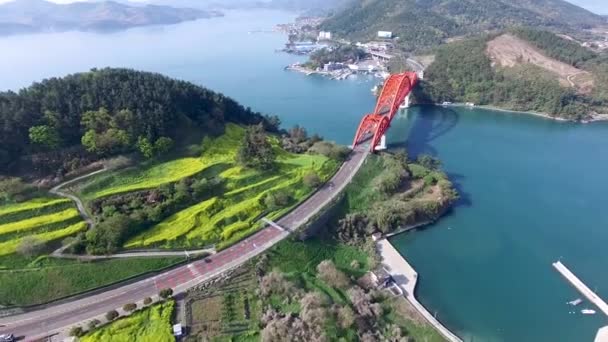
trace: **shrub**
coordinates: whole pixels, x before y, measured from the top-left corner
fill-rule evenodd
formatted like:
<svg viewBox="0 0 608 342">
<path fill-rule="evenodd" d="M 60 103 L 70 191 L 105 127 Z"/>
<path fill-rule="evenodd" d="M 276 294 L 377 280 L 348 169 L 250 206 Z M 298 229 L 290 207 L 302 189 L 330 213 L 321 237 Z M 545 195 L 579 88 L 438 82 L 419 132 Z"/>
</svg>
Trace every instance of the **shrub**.
<svg viewBox="0 0 608 342">
<path fill-rule="evenodd" d="M 85 333 L 82 327 L 78 326 L 71 328 L 71 331 L 70 329 L 69 334 L 70 336 L 79 337 L 83 336 Z"/>
<path fill-rule="evenodd" d="M 127 312 L 131 312 L 137 309 L 137 305 L 134 303 L 128 303 L 123 306 L 123 310 Z"/>
<path fill-rule="evenodd" d="M 317 173 L 313 171 L 310 171 L 304 175 L 303 181 L 305 185 L 311 188 L 315 188 L 319 186 L 321 182 L 321 180 Z"/>
<path fill-rule="evenodd" d="M 161 298 L 166 299 L 172 296 L 173 294 L 173 290 L 170 288 L 166 288 L 161 290 L 160 289 L 159 295 Z"/>
<path fill-rule="evenodd" d="M 424 177 L 424 182 L 426 186 L 434 185 L 436 184 L 436 180 L 435 176 L 431 173 Z"/>
<path fill-rule="evenodd" d="M 24 237 L 17 248 L 17 252 L 22 255 L 27 257 L 31 257 L 35 256 L 39 254 L 43 251 L 45 246 L 44 242 L 34 236 L 28 236 Z"/>
<path fill-rule="evenodd" d="M 90 330 L 94 329 L 95 328 L 101 324 L 101 320 L 100 322 L 98 319 L 94 319 L 88 323 L 88 326 Z"/>
<path fill-rule="evenodd" d="M 112 311 L 108 311 L 105 316 L 108 321 L 112 321 L 119 317 L 119 313 L 115 310 L 110 310 Z"/>
<path fill-rule="evenodd" d="M 153 301 L 152 298 L 148 297 L 147 297 L 143 300 L 143 304 L 146 305 L 150 305 L 152 302 Z"/>
</svg>

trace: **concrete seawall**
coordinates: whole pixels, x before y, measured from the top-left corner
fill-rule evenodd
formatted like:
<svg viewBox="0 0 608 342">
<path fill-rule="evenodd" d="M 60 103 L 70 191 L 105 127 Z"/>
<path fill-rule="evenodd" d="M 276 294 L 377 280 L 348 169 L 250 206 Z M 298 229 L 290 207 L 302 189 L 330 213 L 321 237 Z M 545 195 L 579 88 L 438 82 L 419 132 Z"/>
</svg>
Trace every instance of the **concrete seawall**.
<svg viewBox="0 0 608 342">
<path fill-rule="evenodd" d="M 438 321 L 415 297 L 415 288 L 417 283 L 418 275 L 414 269 L 396 249 L 392 245 L 387 239 L 380 239 L 377 244 L 378 249 L 383 260 L 382 262 L 397 284 L 404 292 L 406 298 L 427 321 L 430 324 L 445 338 L 451 342 L 464 342 L 458 336 L 453 333 Z"/>
</svg>

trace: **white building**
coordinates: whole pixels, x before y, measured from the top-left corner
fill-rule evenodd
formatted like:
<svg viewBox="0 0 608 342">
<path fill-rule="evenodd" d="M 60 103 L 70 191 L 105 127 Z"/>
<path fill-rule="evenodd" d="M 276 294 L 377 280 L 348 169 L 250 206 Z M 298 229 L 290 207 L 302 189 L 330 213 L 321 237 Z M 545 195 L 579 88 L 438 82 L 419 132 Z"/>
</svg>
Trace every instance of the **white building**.
<svg viewBox="0 0 608 342">
<path fill-rule="evenodd" d="M 327 31 L 320 31 L 318 35 L 318 40 L 331 40 L 332 36 L 331 32 Z"/>
<path fill-rule="evenodd" d="M 393 36 L 392 32 L 388 31 L 378 31 L 378 37 L 381 38 L 389 38 L 389 39 L 393 37 Z"/>
</svg>

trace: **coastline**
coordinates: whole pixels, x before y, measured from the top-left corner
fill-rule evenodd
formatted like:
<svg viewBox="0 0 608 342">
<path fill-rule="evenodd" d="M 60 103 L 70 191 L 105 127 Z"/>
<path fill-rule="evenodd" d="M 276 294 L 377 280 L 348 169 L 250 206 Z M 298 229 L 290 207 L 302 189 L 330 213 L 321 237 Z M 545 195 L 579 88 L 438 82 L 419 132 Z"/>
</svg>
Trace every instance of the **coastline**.
<svg viewBox="0 0 608 342">
<path fill-rule="evenodd" d="M 394 281 L 403 291 L 405 297 L 425 320 L 437 330 L 447 341 L 454 342 L 463 342 L 463 340 L 447 328 L 428 311 L 417 299 L 415 295 L 415 290 L 418 279 L 418 275 L 416 271 L 385 237 L 377 241 L 377 247 L 382 259 L 382 263 L 394 280 Z"/>
<path fill-rule="evenodd" d="M 446 106 L 438 103 L 433 105 L 448 107 L 464 107 L 472 109 L 482 109 L 495 111 L 507 113 L 529 115 L 540 117 L 546 119 L 553 120 L 561 122 L 570 122 L 581 123 L 583 124 L 597 122 L 608 121 L 608 114 L 600 114 L 592 115 L 591 119 L 585 120 L 571 120 L 559 117 L 552 116 L 548 114 L 539 112 L 531 111 L 526 111 L 512 110 L 499 107 L 491 105 L 483 105 L 469 106 L 465 104 L 457 103 L 451 104 Z"/>
</svg>

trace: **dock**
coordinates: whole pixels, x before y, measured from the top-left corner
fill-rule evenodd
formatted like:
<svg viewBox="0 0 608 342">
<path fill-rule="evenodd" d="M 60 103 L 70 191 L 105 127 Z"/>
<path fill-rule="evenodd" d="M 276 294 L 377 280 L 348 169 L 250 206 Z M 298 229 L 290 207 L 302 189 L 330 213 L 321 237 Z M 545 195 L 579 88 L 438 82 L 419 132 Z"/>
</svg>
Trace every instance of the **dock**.
<svg viewBox="0 0 608 342">
<path fill-rule="evenodd" d="M 597 306 L 608 317 L 608 304 L 603 300 L 585 284 L 560 261 L 558 261 L 552 264 L 555 269 L 560 273 L 582 294 L 591 302 Z"/>
<path fill-rule="evenodd" d="M 460 338 L 449 330 L 440 322 L 419 302 L 415 296 L 415 290 L 418 279 L 418 275 L 416 271 L 392 245 L 387 239 L 382 239 L 377 242 L 377 247 L 383 259 L 382 263 L 387 271 L 393 278 L 395 282 L 403 291 L 406 298 L 412 305 L 447 341 L 454 342 L 464 342 Z"/>
</svg>

